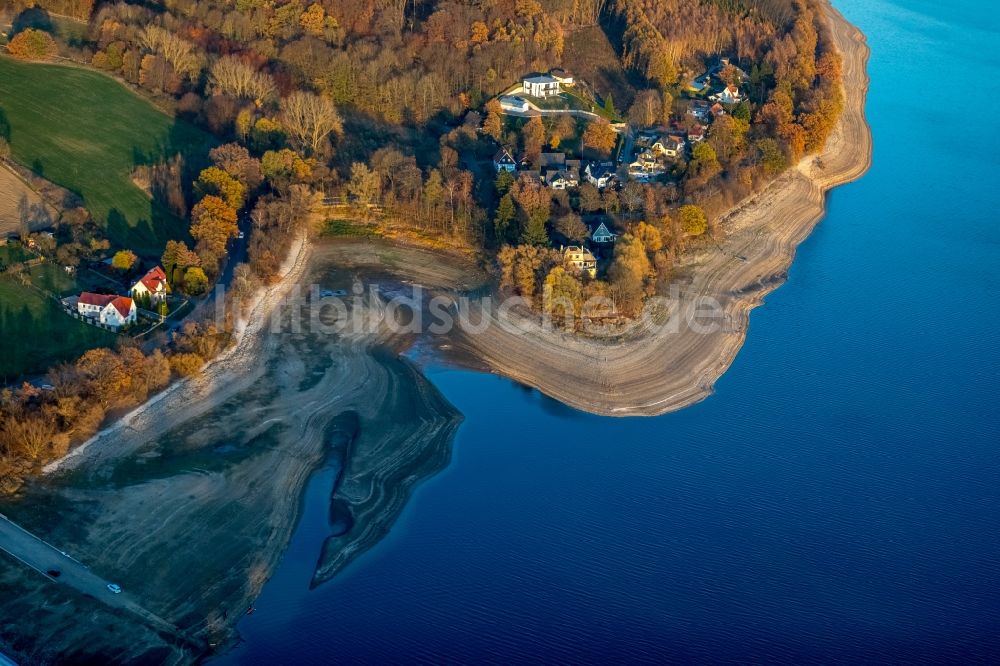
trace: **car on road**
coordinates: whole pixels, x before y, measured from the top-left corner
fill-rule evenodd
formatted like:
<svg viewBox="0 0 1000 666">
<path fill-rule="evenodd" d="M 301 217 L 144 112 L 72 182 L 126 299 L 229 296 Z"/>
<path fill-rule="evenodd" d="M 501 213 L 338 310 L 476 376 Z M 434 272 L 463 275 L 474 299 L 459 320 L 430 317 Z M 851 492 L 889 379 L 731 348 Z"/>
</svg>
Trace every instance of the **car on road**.
<svg viewBox="0 0 1000 666">
<path fill-rule="evenodd" d="M 241 240 L 245 238 L 245 234 L 243 231 L 239 231 L 238 234 L 237 238 Z"/>
<path fill-rule="evenodd" d="M 110 582 L 107 586 L 108 590 L 115 594 L 119 594 L 122 592 L 122 588 L 118 585 Z"/>
</svg>

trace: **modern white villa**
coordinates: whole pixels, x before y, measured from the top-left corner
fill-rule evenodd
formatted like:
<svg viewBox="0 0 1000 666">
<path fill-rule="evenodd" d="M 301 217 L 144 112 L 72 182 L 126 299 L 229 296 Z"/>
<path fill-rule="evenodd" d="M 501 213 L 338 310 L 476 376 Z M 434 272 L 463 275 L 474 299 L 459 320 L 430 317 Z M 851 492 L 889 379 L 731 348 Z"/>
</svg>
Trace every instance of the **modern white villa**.
<svg viewBox="0 0 1000 666">
<path fill-rule="evenodd" d="M 548 75 L 536 75 L 525 77 L 522 81 L 522 86 L 524 91 L 527 95 L 539 98 L 545 98 L 555 96 L 560 93 L 560 82 L 555 77 Z"/>
</svg>

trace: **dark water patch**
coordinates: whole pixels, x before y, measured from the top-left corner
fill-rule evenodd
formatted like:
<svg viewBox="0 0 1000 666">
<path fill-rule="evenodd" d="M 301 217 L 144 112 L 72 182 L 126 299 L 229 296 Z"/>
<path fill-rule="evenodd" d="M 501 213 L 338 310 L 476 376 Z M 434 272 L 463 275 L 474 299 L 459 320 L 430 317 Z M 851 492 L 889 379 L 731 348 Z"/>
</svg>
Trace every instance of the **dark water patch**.
<svg viewBox="0 0 1000 666">
<path fill-rule="evenodd" d="M 336 496 L 344 470 L 353 453 L 353 445 L 361 430 L 360 416 L 352 410 L 337 415 L 332 419 L 327 427 L 324 438 L 326 463 L 336 469 L 331 484 L 329 506 L 329 536 L 334 537 L 343 536 L 353 528 L 355 520 L 350 505 L 347 501 Z"/>
<path fill-rule="evenodd" d="M 269 586 L 276 613 L 258 614 L 239 628 L 248 641 L 227 663 L 256 663 L 397 663 L 1000 663 L 1000 591 L 994 583 L 1000 570 L 1000 468 L 999 357 L 1000 293 L 994 288 L 998 235 L 990 184 L 1000 146 L 990 124 L 969 124 L 965 141 L 977 150 L 956 152 L 954 142 L 927 142 L 954 113 L 953 96 L 899 94 L 915 80 L 950 80 L 956 89 L 977 89 L 997 76 L 992 33 L 968 30 L 968 15 L 992 11 L 990 4 L 836 0 L 836 5 L 867 34 L 872 52 L 868 114 L 876 137 L 873 168 L 861 181 L 832 192 L 827 218 L 803 244 L 785 282 L 752 316 L 747 342 L 709 400 L 656 419 L 563 418 L 546 410 L 534 394 L 496 377 L 432 369 L 429 376 L 465 416 L 450 468 L 416 491 L 397 525 L 373 551 L 312 592 Z M 329 531 L 327 486 L 317 499 L 323 536 Z M 296 572 L 303 579 L 315 564 L 306 560 Z"/>
<path fill-rule="evenodd" d="M 342 499 L 338 498 L 332 498 L 330 505 L 330 513 L 329 517 L 330 533 L 330 537 L 338 537 L 347 534 L 354 526 L 355 520 L 349 503 Z"/>
</svg>

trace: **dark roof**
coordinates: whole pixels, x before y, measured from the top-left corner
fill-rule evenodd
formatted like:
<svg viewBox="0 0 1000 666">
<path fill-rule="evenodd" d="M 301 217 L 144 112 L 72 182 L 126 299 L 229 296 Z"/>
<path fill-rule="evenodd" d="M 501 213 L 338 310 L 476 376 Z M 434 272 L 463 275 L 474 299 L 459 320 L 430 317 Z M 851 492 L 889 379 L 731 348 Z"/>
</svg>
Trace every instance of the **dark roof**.
<svg viewBox="0 0 1000 666">
<path fill-rule="evenodd" d="M 509 162 L 513 163 L 513 159 L 505 148 L 501 148 L 494 154 L 493 161 L 498 163 L 505 162 Z"/>
<path fill-rule="evenodd" d="M 589 175 L 595 179 L 604 176 L 609 176 L 614 174 L 614 170 L 611 164 L 591 163 L 587 167 L 589 171 Z"/>
<path fill-rule="evenodd" d="M 556 166 L 564 166 L 566 163 L 566 155 L 563 153 L 542 153 L 539 162 L 539 166 L 544 169 L 544 168 Z"/>
</svg>

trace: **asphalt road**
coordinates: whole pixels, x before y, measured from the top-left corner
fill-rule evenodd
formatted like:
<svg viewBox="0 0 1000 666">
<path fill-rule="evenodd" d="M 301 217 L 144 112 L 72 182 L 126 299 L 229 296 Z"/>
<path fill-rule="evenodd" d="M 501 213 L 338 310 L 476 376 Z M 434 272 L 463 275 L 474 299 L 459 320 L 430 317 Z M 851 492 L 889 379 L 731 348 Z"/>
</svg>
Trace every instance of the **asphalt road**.
<svg viewBox="0 0 1000 666">
<path fill-rule="evenodd" d="M 30 533 L 0 514 L 0 548 L 22 564 L 32 569 L 57 584 L 66 585 L 111 607 L 123 609 L 136 615 L 160 631 L 177 634 L 178 628 L 140 606 L 127 591 L 117 594 L 108 589 L 110 581 L 104 579 L 82 563 Z"/>
</svg>

